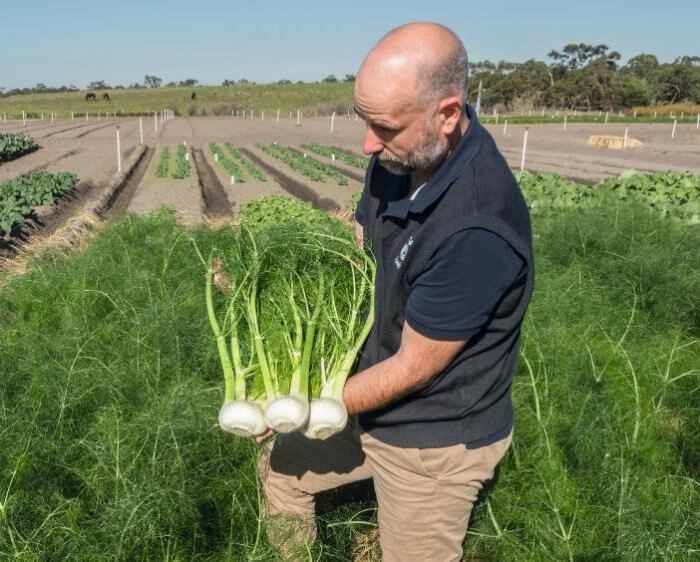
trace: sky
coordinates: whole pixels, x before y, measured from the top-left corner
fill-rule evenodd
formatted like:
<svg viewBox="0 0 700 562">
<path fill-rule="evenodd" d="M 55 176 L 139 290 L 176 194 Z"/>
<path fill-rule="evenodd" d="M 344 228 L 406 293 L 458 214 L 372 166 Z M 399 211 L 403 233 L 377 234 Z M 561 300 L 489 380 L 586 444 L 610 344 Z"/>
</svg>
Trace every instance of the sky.
<svg viewBox="0 0 700 562">
<path fill-rule="evenodd" d="M 112 85 L 142 82 L 145 74 L 156 75 L 166 82 L 193 78 L 204 84 L 219 84 L 225 79 L 270 82 L 282 79 L 316 81 L 333 74 L 340 78 L 355 73 L 360 61 L 378 38 L 397 25 L 418 20 L 434 21 L 449 26 L 464 40 L 471 61 L 488 59 L 521 62 L 531 58 L 546 60 L 546 53 L 567 43 L 603 43 L 622 54 L 624 60 L 643 52 L 657 55 L 663 63 L 682 55 L 700 55 L 700 0 L 668 0 L 664 3 L 647 0 L 588 0 L 576 3 L 547 0 L 503 0 L 499 2 L 355 0 L 351 2 L 311 0 L 262 1 L 212 0 L 0 0 L 0 88 L 29 87 L 41 82 L 48 86 L 73 85 L 83 89 L 92 80 L 103 80 Z"/>
</svg>

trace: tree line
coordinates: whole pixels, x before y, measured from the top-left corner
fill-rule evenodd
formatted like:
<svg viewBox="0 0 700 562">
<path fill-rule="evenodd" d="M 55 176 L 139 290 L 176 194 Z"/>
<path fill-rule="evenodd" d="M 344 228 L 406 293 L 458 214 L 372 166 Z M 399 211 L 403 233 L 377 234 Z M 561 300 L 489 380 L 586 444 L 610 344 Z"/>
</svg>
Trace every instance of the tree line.
<svg viewBox="0 0 700 562">
<path fill-rule="evenodd" d="M 496 63 L 487 60 L 470 63 L 469 99 L 473 104 L 476 100 L 478 83 L 482 82 L 482 106 L 510 109 L 522 107 L 555 107 L 584 110 L 598 110 L 673 103 L 700 103 L 700 56 L 680 56 L 670 63 L 660 63 L 657 57 L 651 54 L 639 54 L 629 59 L 625 65 L 620 63 L 621 55 L 604 44 L 571 43 L 558 50 L 552 50 L 547 55 L 548 61 L 529 60 L 519 63 L 502 60 Z M 195 87 L 199 84 L 198 80 L 190 78 L 166 83 L 156 75 L 146 75 L 142 83 L 135 82 L 125 88 Z M 22 94 L 49 93 L 79 91 L 74 85 L 52 88 L 39 82 L 35 87 L 6 90 L 0 87 L 0 97 Z M 123 85 L 111 86 L 102 80 L 89 82 L 88 90 L 125 89 Z M 348 73 L 342 80 L 331 74 L 323 78 L 321 82 L 353 82 L 356 76 Z M 256 83 L 247 79 L 231 80 L 222 81 L 223 87 Z M 292 84 L 290 79 L 282 79 L 274 84 Z"/>
<path fill-rule="evenodd" d="M 700 56 L 682 56 L 669 63 L 660 63 L 654 54 L 641 54 L 631 57 L 624 66 L 620 64 L 621 54 L 605 45 L 572 44 L 565 45 L 561 51 L 553 50 L 548 53 L 548 61 L 528 60 L 522 63 L 481 61 L 470 63 L 469 100 L 476 102 L 478 83 L 482 82 L 482 106 L 512 109 L 519 107 L 558 107 L 570 109 L 593 110 L 676 103 L 700 103 Z"/>
</svg>

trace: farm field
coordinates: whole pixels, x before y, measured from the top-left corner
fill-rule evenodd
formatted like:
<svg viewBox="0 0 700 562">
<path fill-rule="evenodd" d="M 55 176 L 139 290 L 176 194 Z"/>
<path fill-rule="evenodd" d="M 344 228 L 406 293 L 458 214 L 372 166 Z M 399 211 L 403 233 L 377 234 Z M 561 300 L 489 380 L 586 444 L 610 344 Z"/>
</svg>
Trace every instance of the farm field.
<svg viewBox="0 0 700 562">
<path fill-rule="evenodd" d="M 0 165 L 0 184 L 32 172 L 72 172 L 82 187 L 47 228 L 34 216 L 32 229 L 0 245 L 0 363 L 0 558 L 37 559 L 271 560 L 255 476 L 257 445 L 221 432 L 216 423 L 223 392 L 221 369 L 206 313 L 205 270 L 198 258 L 241 243 L 241 225 L 264 232 L 307 234 L 326 227 L 351 239 L 350 217 L 364 173 L 352 155 L 361 159 L 362 123 L 340 115 L 331 134 L 329 118 L 304 118 L 300 127 L 288 113 L 280 118 L 177 117 L 153 127 L 153 117 L 143 119 L 145 148 L 139 147 L 139 118 L 115 118 L 0 125 L 0 132 L 28 131 L 39 148 Z M 560 124 L 530 125 L 525 174 L 516 174 L 532 212 L 537 268 L 536 292 L 526 320 L 519 369 L 515 379 L 516 436 L 491 495 L 477 504 L 464 555 L 475 560 L 692 559 L 700 549 L 698 466 L 700 443 L 697 366 L 700 355 L 698 324 L 700 217 L 700 135 L 694 123 L 680 125 L 672 141 L 668 124 L 634 124 L 629 133 L 645 146 L 620 152 L 586 145 L 589 134 L 622 134 L 619 124 L 569 124 L 565 132 Z M 320 501 L 320 540 L 308 554 L 313 561 L 377 561 L 376 507 L 369 484 L 325 494 Z M 99 199 L 104 220 L 69 248 L 51 245 L 54 234 Z M 524 125 L 486 125 L 513 169 L 519 169 Z M 22 256 L 24 240 L 47 238 L 45 250 Z M 117 174 L 116 126 L 120 127 L 123 174 Z M 668 175 L 617 177 L 628 169 Z M 124 187 L 109 194 L 117 178 Z"/>
</svg>

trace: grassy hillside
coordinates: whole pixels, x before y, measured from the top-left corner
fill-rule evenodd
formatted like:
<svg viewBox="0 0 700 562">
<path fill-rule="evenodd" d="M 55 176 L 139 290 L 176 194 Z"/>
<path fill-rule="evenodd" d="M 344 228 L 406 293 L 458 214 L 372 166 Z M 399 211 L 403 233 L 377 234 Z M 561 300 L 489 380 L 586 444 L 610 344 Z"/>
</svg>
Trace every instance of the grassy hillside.
<svg viewBox="0 0 700 562">
<path fill-rule="evenodd" d="M 213 115 L 230 114 L 232 110 L 263 111 L 271 115 L 279 108 L 283 114 L 299 109 L 328 113 L 332 111 L 345 112 L 352 107 L 352 83 L 333 83 L 247 85 L 225 86 L 204 86 L 193 88 L 176 88 L 108 90 L 111 102 L 101 101 L 102 91 L 97 92 L 98 102 L 85 102 L 86 91 L 63 93 L 22 95 L 0 98 L 0 116 L 6 113 L 8 118 L 21 118 L 22 111 L 26 111 L 29 117 L 39 117 L 41 113 L 55 113 L 58 118 L 69 118 L 72 111 L 78 114 L 104 112 L 116 112 L 122 114 L 136 114 L 153 112 L 165 108 L 174 109 L 179 115 Z M 196 100 L 191 100 L 191 93 L 196 92 Z"/>
</svg>

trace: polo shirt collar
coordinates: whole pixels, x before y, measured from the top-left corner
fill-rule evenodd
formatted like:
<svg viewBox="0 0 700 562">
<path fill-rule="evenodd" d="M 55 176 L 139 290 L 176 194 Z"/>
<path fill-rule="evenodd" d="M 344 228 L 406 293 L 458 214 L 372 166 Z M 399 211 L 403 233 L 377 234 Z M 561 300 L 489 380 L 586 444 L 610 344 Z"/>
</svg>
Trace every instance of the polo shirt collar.
<svg viewBox="0 0 700 562">
<path fill-rule="evenodd" d="M 467 167 L 477 152 L 481 142 L 483 130 L 473 109 L 466 103 L 466 113 L 470 122 L 468 129 L 455 150 L 424 186 L 415 199 L 411 201 L 408 194 L 403 198 L 387 202 L 387 206 L 381 216 L 385 217 L 392 217 L 404 220 L 411 213 L 421 213 L 437 201 Z"/>
</svg>

